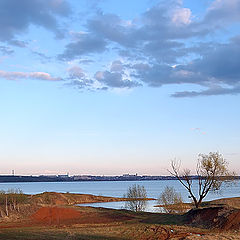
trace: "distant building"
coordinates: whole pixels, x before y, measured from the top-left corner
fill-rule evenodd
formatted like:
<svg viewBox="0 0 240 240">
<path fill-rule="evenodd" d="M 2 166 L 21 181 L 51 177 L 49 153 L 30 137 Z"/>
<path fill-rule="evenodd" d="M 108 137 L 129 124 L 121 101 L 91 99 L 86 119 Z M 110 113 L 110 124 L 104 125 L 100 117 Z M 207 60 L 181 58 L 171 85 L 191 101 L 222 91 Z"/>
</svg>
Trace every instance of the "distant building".
<svg viewBox="0 0 240 240">
<path fill-rule="evenodd" d="M 73 180 L 77 181 L 78 180 L 91 180 L 92 177 L 88 175 L 75 175 L 74 177 L 73 175 Z"/>
<path fill-rule="evenodd" d="M 59 178 L 68 178 L 69 177 L 68 174 L 64 174 L 66 175 L 58 175 Z"/>
<path fill-rule="evenodd" d="M 41 176 L 49 178 L 56 178 L 58 176 L 56 175 L 41 175 Z"/>
<path fill-rule="evenodd" d="M 135 175 L 133 174 L 134 175 L 128 174 L 124 174 L 121 176 L 129 178 L 130 177 L 136 177 L 137 175 L 136 173 Z"/>
</svg>

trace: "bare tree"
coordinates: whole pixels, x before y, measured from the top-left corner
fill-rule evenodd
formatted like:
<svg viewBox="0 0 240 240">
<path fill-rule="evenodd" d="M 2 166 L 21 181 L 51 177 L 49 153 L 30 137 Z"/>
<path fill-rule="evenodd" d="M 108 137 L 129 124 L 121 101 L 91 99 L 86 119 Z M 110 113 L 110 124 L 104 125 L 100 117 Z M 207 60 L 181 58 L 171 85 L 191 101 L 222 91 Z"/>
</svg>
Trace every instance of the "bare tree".
<svg viewBox="0 0 240 240">
<path fill-rule="evenodd" d="M 183 202 L 181 194 L 176 192 L 176 190 L 172 187 L 166 186 L 164 190 L 160 195 L 158 199 L 158 205 L 159 203 L 166 213 L 180 213 L 184 212 L 183 206 Z"/>
<path fill-rule="evenodd" d="M 229 173 L 227 161 L 224 159 L 222 155 L 217 152 L 211 152 L 208 154 L 199 154 L 198 163 L 197 162 L 196 173 L 197 174 L 196 178 L 198 182 L 198 194 L 193 193 L 193 178 L 189 169 L 183 169 L 183 171 L 180 171 L 180 162 L 174 161 L 171 162 L 171 166 L 172 170 L 169 172 L 178 179 L 178 180 L 187 190 L 194 203 L 196 208 L 198 208 L 204 199 L 210 191 L 216 191 L 220 190 L 223 182 L 227 180 L 232 180 L 235 178 L 231 178 Z"/>
<path fill-rule="evenodd" d="M 128 188 L 127 194 L 123 197 L 130 199 L 129 200 L 125 202 L 125 207 L 130 210 L 132 211 L 136 211 L 136 212 L 140 211 L 144 211 L 146 207 L 146 202 L 147 194 L 146 190 L 144 186 L 134 184 Z"/>
<path fill-rule="evenodd" d="M 19 189 L 10 189 L 6 191 L 0 190 L 0 215 L 3 216 L 5 212 L 6 217 L 7 216 L 9 216 L 11 212 L 16 211 L 20 212 L 20 205 L 27 203 L 28 198 L 27 195 L 23 194 L 23 192 Z"/>
</svg>

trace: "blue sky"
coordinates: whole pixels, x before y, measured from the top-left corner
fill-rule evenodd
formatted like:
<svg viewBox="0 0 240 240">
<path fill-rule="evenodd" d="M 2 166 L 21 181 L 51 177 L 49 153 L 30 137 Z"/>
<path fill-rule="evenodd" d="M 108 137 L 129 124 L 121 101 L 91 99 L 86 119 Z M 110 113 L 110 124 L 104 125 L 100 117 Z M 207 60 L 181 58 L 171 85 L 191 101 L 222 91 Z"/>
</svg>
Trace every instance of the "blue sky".
<svg viewBox="0 0 240 240">
<path fill-rule="evenodd" d="M 17 174 L 57 174 L 61 173 L 107 175 L 131 173 L 159 175 L 166 174 L 172 159 L 176 158 L 182 161 L 183 166 L 194 169 L 198 154 L 219 151 L 229 162 L 232 169 L 239 173 L 240 113 L 239 105 L 240 97 L 240 0 L 204 0 L 200 1 L 184 0 L 159 1 L 155 0 L 127 1 L 103 0 L 99 1 L 89 0 L 20 0 L 0 0 L 0 7 L 0 142 L 1 174 L 9 174 L 13 168 Z"/>
</svg>

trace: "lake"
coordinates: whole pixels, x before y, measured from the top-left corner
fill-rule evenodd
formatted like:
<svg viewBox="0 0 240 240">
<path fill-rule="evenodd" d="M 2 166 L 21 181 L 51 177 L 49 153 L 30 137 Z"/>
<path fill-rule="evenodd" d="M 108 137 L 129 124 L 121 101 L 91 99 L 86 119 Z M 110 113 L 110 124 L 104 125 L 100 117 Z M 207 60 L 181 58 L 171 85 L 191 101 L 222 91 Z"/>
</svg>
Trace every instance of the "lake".
<svg viewBox="0 0 240 240">
<path fill-rule="evenodd" d="M 80 182 L 38 182 L 16 183 L 0 183 L 0 190 L 6 190 L 16 188 L 20 188 L 24 193 L 29 194 L 35 194 L 45 192 L 61 192 L 65 193 L 67 192 L 74 193 L 89 194 L 105 196 L 119 197 L 123 197 L 124 194 L 126 194 L 128 188 L 134 184 L 142 185 L 146 188 L 147 192 L 147 197 L 152 198 L 158 198 L 159 196 L 166 186 L 173 186 L 177 192 L 181 193 L 182 197 L 185 202 L 190 202 L 187 191 L 183 187 L 177 180 L 158 180 L 156 181 L 114 181 Z M 240 181 L 237 181 L 236 184 L 230 186 L 226 184 L 223 185 L 222 190 L 218 193 L 214 193 L 210 192 L 204 200 L 213 200 L 219 198 L 240 197 Z M 115 202 L 113 203 L 105 203 L 85 204 L 88 206 L 104 207 L 117 208 L 124 208 L 124 203 L 119 203 Z M 148 207 L 147 211 L 153 211 L 153 205 L 157 205 L 155 201 L 149 201 Z M 197 181 L 194 181 L 194 189 L 198 188 L 197 187 Z"/>
</svg>

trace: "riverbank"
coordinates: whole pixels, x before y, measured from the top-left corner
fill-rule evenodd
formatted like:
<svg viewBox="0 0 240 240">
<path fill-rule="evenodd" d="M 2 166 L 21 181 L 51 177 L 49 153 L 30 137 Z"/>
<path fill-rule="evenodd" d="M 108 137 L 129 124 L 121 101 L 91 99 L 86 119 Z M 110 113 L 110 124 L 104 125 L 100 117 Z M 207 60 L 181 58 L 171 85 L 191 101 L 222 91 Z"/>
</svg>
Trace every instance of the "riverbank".
<svg viewBox="0 0 240 240">
<path fill-rule="evenodd" d="M 33 240 L 54 239 L 66 239 L 73 240 L 82 239 L 86 240 L 101 239 L 119 240 L 136 239 L 146 240 L 157 239 L 161 240 L 172 239 L 210 239 L 214 240 L 221 239 L 240 239 L 240 210 L 235 208 L 229 207 L 233 204 L 240 208 L 240 198 L 233 198 L 223 199 L 207 202 L 203 210 L 194 210 L 182 215 L 174 214 L 156 213 L 142 212 L 136 213 L 131 211 L 77 206 L 75 204 L 90 202 L 105 201 L 122 201 L 127 199 L 121 198 L 116 198 L 83 194 L 57 193 L 52 192 L 33 195 L 28 195 L 28 202 L 22 205 L 15 214 L 12 212 L 10 217 L 1 217 L 0 228 L 0 239 L 12 240 L 19 239 L 29 239 Z"/>
<path fill-rule="evenodd" d="M 28 195 L 29 201 L 32 204 L 38 204 L 45 205 L 43 204 L 52 205 L 74 205 L 78 204 L 95 203 L 114 202 L 125 201 L 130 200 L 126 198 L 112 197 L 102 196 L 98 196 L 90 194 L 82 194 L 64 193 L 48 192 L 44 192 L 44 193 L 33 195 Z M 146 200 L 156 200 L 153 198 L 146 198 Z"/>
</svg>

